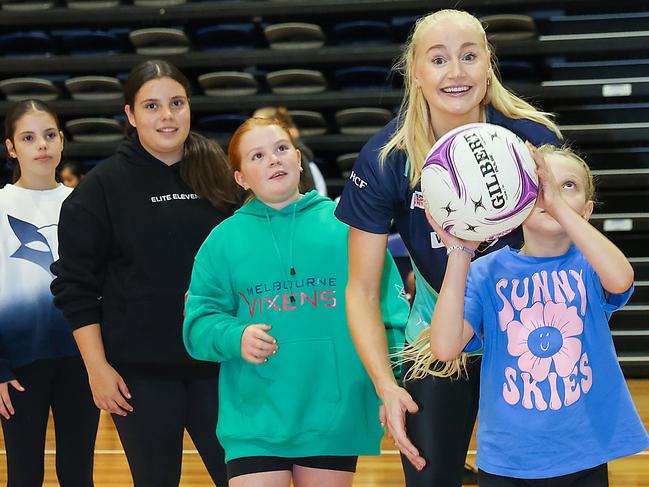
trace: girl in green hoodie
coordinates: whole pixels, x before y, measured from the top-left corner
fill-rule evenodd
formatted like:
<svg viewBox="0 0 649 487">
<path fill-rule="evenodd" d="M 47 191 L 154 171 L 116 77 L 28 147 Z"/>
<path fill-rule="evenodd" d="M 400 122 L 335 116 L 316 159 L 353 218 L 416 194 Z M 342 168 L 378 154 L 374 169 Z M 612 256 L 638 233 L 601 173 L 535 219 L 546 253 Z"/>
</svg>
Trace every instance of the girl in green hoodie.
<svg viewBox="0 0 649 487">
<path fill-rule="evenodd" d="M 195 359 L 221 362 L 217 435 L 225 449 L 230 487 L 288 487 L 292 479 L 295 486 L 350 487 L 358 455 L 378 455 L 383 430 L 379 421 L 379 401 L 353 345 L 347 325 L 344 292 L 347 279 L 347 227 L 332 215 L 336 204 L 312 191 L 304 195 L 299 193 L 300 156 L 287 129 L 276 120 L 252 119 L 245 122 L 234 134 L 228 151 L 237 184 L 253 193 L 248 203 L 213 230 L 196 256 L 190 287 L 186 297 L 184 340 L 187 350 Z M 388 257 L 384 274 L 382 313 L 389 325 L 401 331 L 409 309 L 395 264 Z"/>
</svg>

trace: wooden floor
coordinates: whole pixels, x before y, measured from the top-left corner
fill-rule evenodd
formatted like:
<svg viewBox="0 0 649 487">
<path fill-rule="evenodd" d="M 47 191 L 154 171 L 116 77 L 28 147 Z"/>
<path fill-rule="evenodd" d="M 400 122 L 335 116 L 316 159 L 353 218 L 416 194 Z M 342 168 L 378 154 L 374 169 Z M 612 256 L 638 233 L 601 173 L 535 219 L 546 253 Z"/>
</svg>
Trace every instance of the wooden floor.
<svg viewBox="0 0 649 487">
<path fill-rule="evenodd" d="M 96 448 L 95 465 L 95 487 L 124 487 L 132 485 L 125 457 L 122 452 L 120 443 L 110 418 L 102 413 Z M 355 477 L 354 487 L 398 487 L 404 485 L 399 456 L 389 440 L 384 439 L 383 444 L 384 453 L 379 457 L 364 457 L 360 459 L 357 473 Z M 649 450 L 637 455 L 612 462 L 609 466 L 610 487 L 649 487 Z M 186 438 L 186 453 L 184 459 L 181 487 L 212 486 L 198 455 L 194 451 L 190 439 Z M 646 428 L 649 429 L 649 380 L 629 380 L 629 387 Z M 45 487 L 58 487 L 54 471 L 54 439 L 50 421 L 48 428 Z M 0 485 L 6 483 L 6 465 L 3 461 L 0 466 Z M 475 457 L 475 440 L 473 439 L 470 448 L 469 462 L 472 463 Z M 0 449 L 4 447 L 0 438 Z"/>
</svg>

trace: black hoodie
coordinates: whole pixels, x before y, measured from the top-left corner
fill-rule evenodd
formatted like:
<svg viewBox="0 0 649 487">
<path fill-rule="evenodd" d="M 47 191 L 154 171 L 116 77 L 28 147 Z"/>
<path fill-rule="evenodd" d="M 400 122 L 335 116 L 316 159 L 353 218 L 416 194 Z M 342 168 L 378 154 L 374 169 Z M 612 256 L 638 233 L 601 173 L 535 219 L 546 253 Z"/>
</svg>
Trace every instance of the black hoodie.
<svg viewBox="0 0 649 487">
<path fill-rule="evenodd" d="M 229 215 L 216 209 L 206 200 L 199 198 L 179 176 L 179 163 L 169 166 L 148 153 L 135 137 L 123 142 L 114 156 L 101 163 L 87 175 L 63 204 L 59 224 L 59 260 L 52 265 L 52 272 L 56 276 L 51 286 L 55 303 L 60 308 L 74 329 L 99 322 L 107 358 L 112 364 L 171 365 L 196 363 L 186 352 L 182 340 L 183 301 L 189 282 L 195 254 L 213 227 Z"/>
</svg>

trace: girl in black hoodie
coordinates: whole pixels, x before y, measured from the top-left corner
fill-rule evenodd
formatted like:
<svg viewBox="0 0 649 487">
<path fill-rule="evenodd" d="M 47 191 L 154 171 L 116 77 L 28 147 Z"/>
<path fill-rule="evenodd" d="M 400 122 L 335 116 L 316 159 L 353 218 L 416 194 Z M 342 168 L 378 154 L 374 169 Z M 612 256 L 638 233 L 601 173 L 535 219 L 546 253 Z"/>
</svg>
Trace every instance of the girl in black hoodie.
<svg viewBox="0 0 649 487">
<path fill-rule="evenodd" d="M 56 302 L 71 324 L 88 373 L 96 406 L 111 413 L 127 456 L 135 487 L 177 487 L 180 478 L 184 428 L 188 430 L 215 484 L 226 486 L 223 451 L 215 436 L 218 371 L 215 365 L 195 361 L 188 356 L 182 344 L 183 296 L 188 286 L 195 253 L 213 227 L 231 214 L 239 199 L 229 174 L 227 159 L 217 144 L 190 131 L 189 82 L 172 64 L 158 60 L 141 63 L 131 71 L 125 85 L 125 112 L 136 133 L 121 144 L 116 154 L 90 172 L 63 205 L 59 225 L 59 259 L 51 268 L 56 277 L 51 286 Z"/>
</svg>

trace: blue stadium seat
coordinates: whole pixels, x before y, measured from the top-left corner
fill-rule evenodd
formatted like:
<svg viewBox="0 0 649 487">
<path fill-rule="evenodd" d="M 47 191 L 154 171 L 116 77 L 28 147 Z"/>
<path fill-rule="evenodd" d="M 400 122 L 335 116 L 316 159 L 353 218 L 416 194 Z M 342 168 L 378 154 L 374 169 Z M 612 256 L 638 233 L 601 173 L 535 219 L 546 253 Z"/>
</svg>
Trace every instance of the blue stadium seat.
<svg viewBox="0 0 649 487">
<path fill-rule="evenodd" d="M 388 44 L 393 42 L 390 26 L 387 22 L 381 21 L 359 20 L 340 23 L 335 25 L 333 29 L 335 42 L 340 45 L 353 44 Z"/>
<path fill-rule="evenodd" d="M 336 70 L 334 76 L 336 86 L 342 90 L 359 90 L 366 89 L 389 88 L 390 84 L 389 77 L 391 72 L 388 68 L 376 66 L 355 66 L 357 67 L 344 68 Z"/>
<path fill-rule="evenodd" d="M 231 24 L 222 24 L 205 27 L 198 29 L 193 36 L 195 44 L 202 50 L 237 49 L 254 49 L 259 43 L 256 35 L 254 23 L 233 23 Z"/>
<path fill-rule="evenodd" d="M 207 136 L 218 139 L 221 138 L 229 138 L 240 125 L 248 119 L 247 115 L 233 114 L 219 114 L 213 115 L 199 117 L 195 128 L 200 132 Z"/>
<path fill-rule="evenodd" d="M 99 30 L 82 29 L 78 30 L 53 31 L 52 36 L 56 38 L 60 38 L 64 49 L 67 53 L 75 55 L 110 54 L 114 54 L 122 52 L 126 50 L 126 43 L 120 32 L 108 30 Z"/>
<path fill-rule="evenodd" d="M 40 56 L 49 55 L 54 52 L 55 47 L 51 37 L 46 33 L 42 31 L 29 31 L 25 32 L 16 32 L 0 35 L 0 53 L 6 56 Z"/>
<path fill-rule="evenodd" d="M 541 81 L 538 76 L 539 71 L 531 62 L 524 60 L 518 60 L 504 59 L 499 62 L 499 70 L 501 78 L 504 82 L 515 81 Z"/>
<path fill-rule="evenodd" d="M 391 25 L 395 42 L 401 43 L 405 42 L 408 38 L 414 27 L 419 16 L 396 16 L 391 19 Z"/>
</svg>

